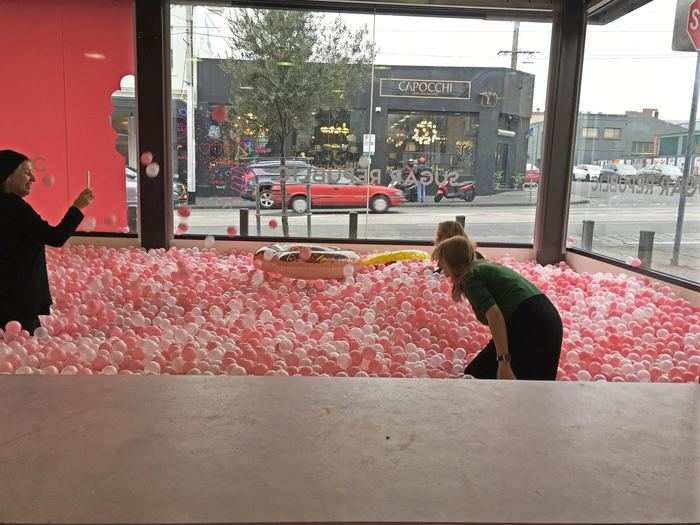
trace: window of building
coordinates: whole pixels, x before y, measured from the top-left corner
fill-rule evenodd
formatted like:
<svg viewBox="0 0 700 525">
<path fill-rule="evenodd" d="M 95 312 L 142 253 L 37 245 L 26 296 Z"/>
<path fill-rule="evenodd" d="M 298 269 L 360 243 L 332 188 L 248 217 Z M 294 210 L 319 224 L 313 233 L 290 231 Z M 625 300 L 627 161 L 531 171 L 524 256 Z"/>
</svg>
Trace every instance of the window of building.
<svg viewBox="0 0 700 525">
<path fill-rule="evenodd" d="M 603 137 L 605 139 L 621 139 L 621 128 L 604 128 L 604 132 Z"/>
<path fill-rule="evenodd" d="M 687 194 L 680 243 L 676 242 L 681 177 L 685 160 L 685 134 L 680 131 L 669 132 L 674 126 L 687 122 L 692 99 L 696 52 L 671 51 L 668 36 L 673 29 L 676 3 L 663 0 L 653 0 L 604 27 L 590 25 L 587 31 L 580 102 L 580 119 L 607 119 L 612 116 L 644 113 L 644 108 L 656 108 L 643 118 L 627 119 L 630 124 L 616 126 L 608 119 L 602 127 L 605 141 L 577 140 L 573 157 L 582 164 L 603 166 L 602 170 L 589 170 L 589 180 L 575 170 L 573 176 L 569 221 L 570 244 L 621 261 L 698 282 L 700 278 L 700 229 L 697 225 L 700 214 L 699 177 L 693 174 Z M 674 82 L 637 82 L 632 90 L 627 82 L 609 82 L 612 67 L 616 79 L 639 78 L 639 71 L 655 71 L 660 68 L 673 73 Z M 641 231 L 654 231 L 654 242 L 651 259 L 637 261 Z M 585 245 L 582 237 L 584 221 L 593 221 L 592 245 Z M 697 173 L 700 160 L 696 157 L 693 173 Z M 627 36 L 619 40 L 621 32 Z"/>
<path fill-rule="evenodd" d="M 582 129 L 582 137 L 585 138 L 598 138 L 598 128 L 592 127 L 585 127 L 583 128 Z"/>
<path fill-rule="evenodd" d="M 651 154 L 655 153 L 654 148 L 654 142 L 633 142 L 632 149 L 632 153 L 645 154 Z"/>
<path fill-rule="evenodd" d="M 522 190 L 526 172 L 540 154 L 527 148 L 530 141 L 541 149 L 543 137 L 529 133 L 533 108 L 545 106 L 547 62 L 521 63 L 512 71 L 508 57 L 499 54 L 506 35 L 513 31 L 513 22 L 470 19 L 228 7 L 211 10 L 208 6 L 171 4 L 172 98 L 184 102 L 186 115 L 194 115 L 192 125 L 176 123 L 187 132 L 181 174 L 196 191 L 187 233 L 227 235 L 228 225 L 238 228 L 238 208 L 250 209 L 250 235 L 331 238 L 348 238 L 348 212 L 361 211 L 358 238 L 432 241 L 438 221 L 464 214 L 475 240 L 532 243 L 537 192 Z M 280 159 L 303 164 L 312 173 L 311 206 L 303 206 L 304 195 L 297 195 L 285 227 L 281 219 Z M 551 23 L 521 23 L 521 44 L 548 52 Z M 493 227 L 498 203 L 513 208 L 519 219 Z M 267 33 L 270 41 L 292 51 L 281 60 L 272 48 L 257 45 Z M 208 29 L 195 31 L 196 45 L 188 46 L 188 26 Z M 452 181 L 443 200 L 436 192 L 449 176 Z M 226 200 L 226 210 L 204 206 Z M 478 61 L 464 61 L 468 53 L 478 53 Z M 267 227 L 274 216 L 281 228 Z M 494 36 L 484 41 L 485 30 Z M 183 220 L 174 214 L 175 226 Z M 447 45 L 455 52 L 443 53 Z"/>
</svg>

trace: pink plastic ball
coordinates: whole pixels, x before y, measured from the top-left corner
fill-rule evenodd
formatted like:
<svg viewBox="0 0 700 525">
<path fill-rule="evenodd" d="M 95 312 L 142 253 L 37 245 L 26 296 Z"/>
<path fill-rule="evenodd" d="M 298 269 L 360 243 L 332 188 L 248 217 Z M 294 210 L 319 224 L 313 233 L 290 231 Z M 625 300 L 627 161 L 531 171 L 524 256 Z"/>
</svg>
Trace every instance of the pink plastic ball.
<svg viewBox="0 0 700 525">
<path fill-rule="evenodd" d="M 147 166 L 153 162 L 153 155 L 152 153 L 148 151 L 144 151 L 140 156 L 140 161 L 143 166 Z"/>
<path fill-rule="evenodd" d="M 5 332 L 9 334 L 10 335 L 15 336 L 19 335 L 22 330 L 22 328 L 21 324 L 17 321 L 9 321 L 5 326 Z"/>
</svg>

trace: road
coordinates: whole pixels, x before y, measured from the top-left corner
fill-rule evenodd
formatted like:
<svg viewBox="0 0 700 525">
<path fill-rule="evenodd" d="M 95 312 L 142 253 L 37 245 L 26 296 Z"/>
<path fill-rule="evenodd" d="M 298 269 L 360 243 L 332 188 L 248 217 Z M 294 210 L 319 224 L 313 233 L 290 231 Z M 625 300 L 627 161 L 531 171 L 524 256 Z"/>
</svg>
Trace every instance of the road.
<svg viewBox="0 0 700 525">
<path fill-rule="evenodd" d="M 575 197 L 588 202 L 570 206 L 569 235 L 576 237 L 575 246 L 580 243 L 583 220 L 595 220 L 594 251 L 624 260 L 637 255 L 637 248 L 640 230 L 655 231 L 654 268 L 695 280 L 700 282 L 700 197 L 695 195 L 687 199 L 680 267 L 671 267 L 670 262 L 677 212 L 677 196 L 638 195 L 592 192 L 585 183 L 574 183 Z M 478 241 L 531 243 L 533 238 L 535 206 L 509 206 L 477 207 L 468 204 L 450 205 L 429 203 L 422 207 L 396 207 L 384 214 L 366 214 L 360 209 L 358 233 L 359 238 L 432 240 L 439 221 L 454 219 L 455 215 L 464 215 L 470 233 Z M 189 233 L 225 235 L 227 226 L 239 226 L 239 207 L 220 209 L 194 209 L 188 221 Z M 348 210 L 314 210 L 311 220 L 311 233 L 313 237 L 334 238 L 347 238 L 349 223 Z M 259 233 L 263 236 L 281 236 L 281 227 L 271 229 L 268 222 L 273 218 L 280 222 L 278 209 L 261 216 Z M 290 235 L 301 237 L 307 237 L 307 218 L 303 216 L 290 216 Z M 250 232 L 252 236 L 257 234 L 254 210 L 250 210 Z"/>
</svg>

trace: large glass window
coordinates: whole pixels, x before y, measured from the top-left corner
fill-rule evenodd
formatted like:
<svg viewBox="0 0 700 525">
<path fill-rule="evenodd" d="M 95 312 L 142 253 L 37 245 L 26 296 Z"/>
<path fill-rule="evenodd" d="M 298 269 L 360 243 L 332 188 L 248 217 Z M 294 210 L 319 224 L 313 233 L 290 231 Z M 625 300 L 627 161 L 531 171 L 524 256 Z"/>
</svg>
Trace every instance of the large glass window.
<svg viewBox="0 0 700 525">
<path fill-rule="evenodd" d="M 82 231 L 136 232 L 137 186 L 134 172 L 137 168 L 136 113 L 134 105 L 134 45 L 133 0 L 115 0 L 108 2 L 62 2 L 9 0 L 3 2 L 0 20 L 0 46 L 3 50 L 2 115 L 0 119 L 0 145 L 23 153 L 32 159 L 36 181 L 27 199 L 40 215 L 52 223 L 58 222 L 81 191 L 90 184 L 95 194 L 95 201 L 84 210 L 86 217 L 78 229 Z"/>
<path fill-rule="evenodd" d="M 249 209 L 249 235 L 348 238 L 352 213 L 361 214 L 357 238 L 432 240 L 437 222 L 463 215 L 478 240 L 531 243 L 539 177 L 539 159 L 531 154 L 530 144 L 541 140 L 532 126 L 543 119 L 550 25 L 464 19 L 172 5 L 173 98 L 184 102 L 187 119 L 180 125 L 185 131 L 181 181 L 187 182 L 191 212 L 185 228 L 189 233 L 222 234 L 240 231 L 239 210 Z M 517 28 L 519 43 L 512 61 L 512 41 Z M 298 173 L 309 174 L 308 186 Z M 175 214 L 176 223 L 185 221 Z"/>
<path fill-rule="evenodd" d="M 579 128 L 575 152 L 571 206 L 569 216 L 569 244 L 624 261 L 695 281 L 700 281 L 700 197 L 698 193 L 698 161 L 692 165 L 684 212 L 678 217 L 696 58 L 695 52 L 673 51 L 671 46 L 676 2 L 654 0 L 608 25 L 588 27 L 580 101 Z M 590 130 L 594 128 L 601 129 L 603 135 L 594 141 Z M 677 232 L 682 230 L 680 242 L 676 242 Z"/>
</svg>

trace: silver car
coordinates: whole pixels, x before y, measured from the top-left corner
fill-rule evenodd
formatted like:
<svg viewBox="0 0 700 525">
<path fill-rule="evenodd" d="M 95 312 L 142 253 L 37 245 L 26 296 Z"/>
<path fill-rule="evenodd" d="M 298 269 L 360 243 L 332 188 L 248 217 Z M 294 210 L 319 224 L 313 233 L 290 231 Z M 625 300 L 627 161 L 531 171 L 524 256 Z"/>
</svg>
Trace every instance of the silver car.
<svg viewBox="0 0 700 525">
<path fill-rule="evenodd" d="M 138 173 L 132 168 L 127 166 L 125 170 L 126 174 L 126 187 L 127 207 L 138 206 Z M 181 183 L 173 181 L 173 203 L 178 204 L 187 201 L 188 194 L 185 185 Z"/>
</svg>

